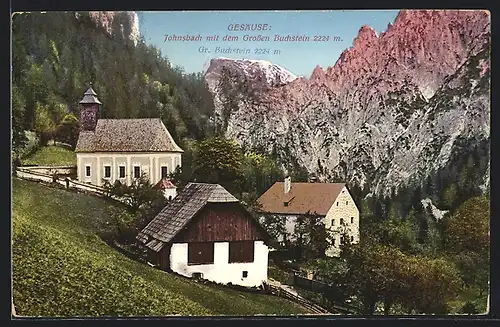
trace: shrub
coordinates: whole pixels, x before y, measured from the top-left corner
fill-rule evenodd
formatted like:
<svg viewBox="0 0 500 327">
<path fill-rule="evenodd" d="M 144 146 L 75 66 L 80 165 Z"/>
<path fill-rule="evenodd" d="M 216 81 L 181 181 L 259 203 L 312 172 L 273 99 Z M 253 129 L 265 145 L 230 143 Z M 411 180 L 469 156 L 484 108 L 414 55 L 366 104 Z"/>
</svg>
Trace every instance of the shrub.
<svg viewBox="0 0 500 327">
<path fill-rule="evenodd" d="M 63 119 L 61 123 L 57 128 L 55 134 L 56 140 L 67 144 L 71 145 L 72 149 L 75 149 L 78 138 L 79 130 L 79 122 L 74 114 L 71 113 L 66 115 Z"/>
<path fill-rule="evenodd" d="M 460 311 L 460 313 L 467 314 L 478 314 L 479 312 L 476 306 L 473 302 L 469 301 L 467 301 L 464 305 Z"/>
</svg>

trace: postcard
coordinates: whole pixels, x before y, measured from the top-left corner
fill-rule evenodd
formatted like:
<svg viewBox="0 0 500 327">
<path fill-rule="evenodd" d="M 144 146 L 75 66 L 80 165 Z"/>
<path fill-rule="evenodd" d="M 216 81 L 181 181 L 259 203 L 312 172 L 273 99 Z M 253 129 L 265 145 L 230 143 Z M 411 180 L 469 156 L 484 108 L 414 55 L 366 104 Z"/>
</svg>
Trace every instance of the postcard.
<svg viewBox="0 0 500 327">
<path fill-rule="evenodd" d="M 490 247 L 490 114 L 491 110 L 490 13 L 483 10 L 440 10 L 197 11 L 133 11 L 25 12 L 12 14 L 12 313 L 15 318 L 242 316 L 250 317 L 327 316 L 483 315 L 489 313 Z"/>
</svg>

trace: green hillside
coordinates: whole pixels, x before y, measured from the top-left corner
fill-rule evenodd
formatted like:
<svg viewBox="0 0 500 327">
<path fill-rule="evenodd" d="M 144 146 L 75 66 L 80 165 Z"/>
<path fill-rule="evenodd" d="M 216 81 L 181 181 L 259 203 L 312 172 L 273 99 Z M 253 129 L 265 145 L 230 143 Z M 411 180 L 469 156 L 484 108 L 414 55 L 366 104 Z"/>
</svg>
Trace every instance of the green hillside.
<svg viewBox="0 0 500 327">
<path fill-rule="evenodd" d="M 17 314 L 24 316 L 118 316 L 185 315 L 241 315 L 272 314 L 283 315 L 305 313 L 304 309 L 291 302 L 272 296 L 238 291 L 221 286 L 208 286 L 170 274 L 129 259 L 108 246 L 97 234 L 112 229 L 107 220 L 112 212 L 120 209 L 96 197 L 75 193 L 13 178 L 12 212 L 13 234 L 13 295 Z"/>
<path fill-rule="evenodd" d="M 43 147 L 39 148 L 33 155 L 23 160 L 23 164 L 28 165 L 39 165 L 43 166 L 46 165 L 50 166 L 67 165 L 76 165 L 76 156 L 75 152 L 67 148 L 59 146 L 53 145 Z"/>
</svg>

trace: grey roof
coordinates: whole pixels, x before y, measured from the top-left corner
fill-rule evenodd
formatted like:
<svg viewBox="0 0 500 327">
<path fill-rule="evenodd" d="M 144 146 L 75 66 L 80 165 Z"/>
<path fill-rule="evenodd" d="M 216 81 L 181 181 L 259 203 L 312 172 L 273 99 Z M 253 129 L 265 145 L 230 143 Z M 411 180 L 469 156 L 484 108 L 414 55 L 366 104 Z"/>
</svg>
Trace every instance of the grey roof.
<svg viewBox="0 0 500 327">
<path fill-rule="evenodd" d="M 146 118 L 144 119 L 99 119 L 96 126 L 95 131 L 81 131 L 78 140 L 76 147 L 76 152 L 184 152 L 175 142 L 160 118 Z"/>
<path fill-rule="evenodd" d="M 83 104 L 92 104 L 96 103 L 99 104 L 103 104 L 98 100 L 97 95 L 90 85 L 90 87 L 84 94 L 84 95 L 83 99 L 78 103 Z"/>
<path fill-rule="evenodd" d="M 220 185 L 216 184 L 194 183 L 190 183 L 171 201 L 165 207 L 138 235 L 136 239 L 152 250 L 157 252 L 160 251 L 164 244 L 170 242 L 195 215 L 208 203 L 237 203 L 240 201 L 232 195 Z"/>
</svg>

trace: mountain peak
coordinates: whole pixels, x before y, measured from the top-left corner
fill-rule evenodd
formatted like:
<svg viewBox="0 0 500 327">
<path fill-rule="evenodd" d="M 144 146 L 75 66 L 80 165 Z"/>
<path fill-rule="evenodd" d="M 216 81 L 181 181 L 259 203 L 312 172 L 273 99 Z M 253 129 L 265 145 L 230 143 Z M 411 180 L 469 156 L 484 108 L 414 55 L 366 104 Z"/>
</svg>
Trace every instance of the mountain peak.
<svg viewBox="0 0 500 327">
<path fill-rule="evenodd" d="M 322 67 L 319 65 L 317 65 L 314 69 L 310 77 L 310 80 L 321 80 L 325 78 L 326 74 Z"/>
<path fill-rule="evenodd" d="M 358 46 L 356 45 L 358 44 L 362 45 L 363 44 L 370 43 L 376 41 L 378 38 L 376 31 L 371 27 L 368 25 L 364 25 L 359 29 L 358 34 L 353 43 L 354 47 Z"/>
<path fill-rule="evenodd" d="M 223 67 L 234 73 L 237 76 L 242 76 L 249 79 L 251 83 L 259 88 L 278 86 L 291 82 L 297 78 L 297 76 L 282 67 L 267 60 L 243 59 L 235 59 L 223 57 L 219 57 L 210 60 L 210 64 L 205 73 L 205 78 L 211 90 L 215 88 L 218 82 Z"/>
</svg>

